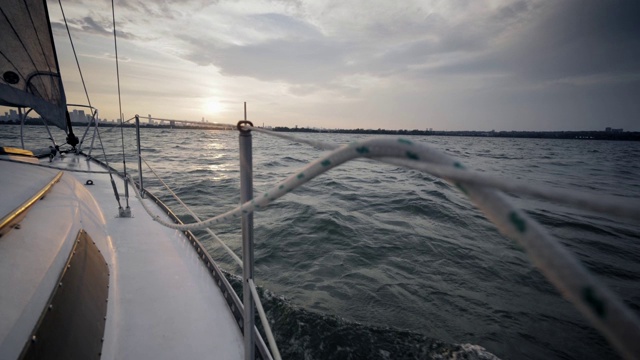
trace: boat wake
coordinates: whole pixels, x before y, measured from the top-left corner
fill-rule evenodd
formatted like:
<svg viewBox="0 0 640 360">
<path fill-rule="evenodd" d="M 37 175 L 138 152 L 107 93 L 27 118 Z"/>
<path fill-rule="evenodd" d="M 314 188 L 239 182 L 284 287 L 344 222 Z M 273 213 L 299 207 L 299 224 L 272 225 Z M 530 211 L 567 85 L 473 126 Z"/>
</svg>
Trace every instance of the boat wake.
<svg viewBox="0 0 640 360">
<path fill-rule="evenodd" d="M 469 344 L 452 344 L 437 340 L 415 332 L 404 331 L 388 327 L 379 327 L 347 320 L 341 317 L 313 312 L 296 306 L 284 297 L 278 296 L 263 288 L 258 287 L 258 292 L 283 358 L 300 359 L 436 359 L 496 360 L 500 359 L 479 345 Z M 238 295 L 242 297 L 242 278 L 225 272 L 226 277 Z M 258 330 L 264 334 L 260 321 L 256 321 Z"/>
</svg>

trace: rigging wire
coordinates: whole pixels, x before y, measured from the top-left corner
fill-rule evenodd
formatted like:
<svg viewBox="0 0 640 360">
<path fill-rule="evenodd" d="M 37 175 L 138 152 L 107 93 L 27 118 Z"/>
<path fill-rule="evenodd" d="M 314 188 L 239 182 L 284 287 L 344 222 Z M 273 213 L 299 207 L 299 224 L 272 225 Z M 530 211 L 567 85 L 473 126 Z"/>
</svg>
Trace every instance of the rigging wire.
<svg viewBox="0 0 640 360">
<path fill-rule="evenodd" d="M 121 127 L 121 125 L 128 123 L 135 119 L 135 117 L 132 117 L 132 118 L 125 120 L 123 123 L 116 126 L 108 127 L 103 124 L 103 128 L 106 127 L 108 128 L 102 132 L 104 133 L 102 134 L 106 134 L 114 129 Z"/>
<path fill-rule="evenodd" d="M 88 122 L 82 137 L 78 145 L 78 149 L 82 149 L 81 148 L 84 142 L 86 136 L 92 124 L 95 123 L 98 112 L 98 110 L 93 108 L 90 110 L 92 114 L 91 118 L 92 119 Z"/>
<path fill-rule="evenodd" d="M 105 161 L 106 166 L 109 174 L 110 179 L 116 200 L 117 201 L 119 210 L 122 210 L 122 206 L 120 200 L 116 184 L 113 177 L 111 168 L 109 164 L 105 149 L 100 133 L 99 127 L 97 125 L 95 128 L 96 133 L 98 137 Z M 125 180 L 125 184 L 127 183 Z"/>
<path fill-rule="evenodd" d="M 87 100 L 89 107 L 93 107 L 92 106 L 88 92 L 84 78 L 79 62 L 68 24 L 61 1 L 62 0 L 58 0 L 61 11 L 65 25 L 68 35 L 72 49 L 79 73 L 83 87 Z M 118 192 L 116 184 L 112 174 L 111 168 L 108 164 L 108 160 L 101 137 L 98 130 L 97 133 L 101 146 L 105 161 L 114 193 L 119 209 L 122 209 Z"/>
<path fill-rule="evenodd" d="M 83 75 L 75 48 L 67 21 L 62 5 L 61 0 L 58 1 L 66 28 L 70 42 L 75 59 L 81 80 L 87 100 L 89 106 L 92 107 L 90 99 L 86 85 Z"/>
<path fill-rule="evenodd" d="M 123 129 L 124 119 L 122 111 L 121 98 L 119 67 L 117 44 L 116 24 L 115 17 L 115 9 L 114 0 L 111 1 L 112 9 L 113 32 L 114 40 L 115 56 L 116 66 L 117 80 L 118 100 L 119 108 L 120 128 L 121 132 L 122 154 L 123 167 L 124 171 L 125 179 L 127 178 L 126 157 L 125 155 L 124 138 L 124 134 Z M 128 181 L 125 181 L 125 196 L 126 208 L 129 209 L 129 202 Z"/>
</svg>

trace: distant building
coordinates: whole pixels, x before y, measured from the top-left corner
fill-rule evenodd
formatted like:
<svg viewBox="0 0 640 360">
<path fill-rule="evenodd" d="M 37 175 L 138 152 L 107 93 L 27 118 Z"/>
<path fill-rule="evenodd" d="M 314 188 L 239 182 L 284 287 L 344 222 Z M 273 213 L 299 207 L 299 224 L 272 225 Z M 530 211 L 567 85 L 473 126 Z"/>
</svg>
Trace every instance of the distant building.
<svg viewBox="0 0 640 360">
<path fill-rule="evenodd" d="M 12 109 L 10 109 L 9 114 L 9 120 L 13 120 L 15 121 L 19 120 L 19 116 L 16 110 Z"/>
<path fill-rule="evenodd" d="M 605 131 L 611 133 L 623 133 L 623 128 L 615 129 L 616 128 L 606 127 Z"/>
<path fill-rule="evenodd" d="M 80 122 L 82 123 L 87 122 L 91 119 L 90 118 L 87 114 L 85 114 L 84 110 L 73 110 L 70 114 L 70 120 L 73 122 Z"/>
<path fill-rule="evenodd" d="M 148 114 L 148 123 L 149 125 L 153 125 L 154 123 L 152 118 L 150 114 Z"/>
</svg>

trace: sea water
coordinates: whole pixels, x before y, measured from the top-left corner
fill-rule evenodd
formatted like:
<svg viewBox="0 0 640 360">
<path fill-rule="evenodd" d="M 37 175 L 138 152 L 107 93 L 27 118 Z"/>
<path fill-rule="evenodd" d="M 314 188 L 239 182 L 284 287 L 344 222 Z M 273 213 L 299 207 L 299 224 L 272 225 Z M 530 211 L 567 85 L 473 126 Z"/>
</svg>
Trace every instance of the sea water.
<svg viewBox="0 0 640 360">
<path fill-rule="evenodd" d="M 255 215 L 255 280 L 266 294 L 266 304 L 281 351 L 286 358 L 337 358 L 352 359 L 445 358 L 455 352 L 471 358 L 482 358 L 477 345 L 502 358 L 535 359 L 598 359 L 619 357 L 604 338 L 567 302 L 531 264 L 523 248 L 499 234 L 493 225 L 452 185 L 424 173 L 366 160 L 347 163 L 313 180 Z M 501 177 L 561 189 L 630 198 L 640 202 L 640 142 L 460 137 L 411 137 L 412 141 L 425 142 L 461 160 L 467 168 Z M 143 155 L 159 175 L 202 219 L 218 214 L 239 205 L 238 133 L 233 131 L 142 129 Z M 511 199 L 543 225 L 593 273 L 623 299 L 633 311 L 640 314 L 640 225 L 630 221 L 515 196 Z M 253 133 L 254 191 L 257 195 L 324 153 L 301 143 Z M 110 165 L 123 170 L 120 129 L 101 129 Z M 148 170 L 144 170 L 145 187 L 161 197 L 185 221 L 193 221 Z M 218 264 L 232 275 L 242 271 L 205 232 L 197 233 Z M 241 245 L 239 221 L 212 228 L 239 255 Z M 127 170 L 137 178 L 134 129 L 124 129 Z M 363 135 L 327 134 L 295 134 L 304 138 L 342 144 L 367 137 Z M 48 135 L 42 126 L 26 128 L 26 147 L 47 147 Z M 0 143 L 20 146 L 18 126 L 1 126 Z M 102 149 L 92 149 L 92 155 L 103 160 Z M 83 144 L 86 153 L 91 139 L 91 131 Z"/>
</svg>

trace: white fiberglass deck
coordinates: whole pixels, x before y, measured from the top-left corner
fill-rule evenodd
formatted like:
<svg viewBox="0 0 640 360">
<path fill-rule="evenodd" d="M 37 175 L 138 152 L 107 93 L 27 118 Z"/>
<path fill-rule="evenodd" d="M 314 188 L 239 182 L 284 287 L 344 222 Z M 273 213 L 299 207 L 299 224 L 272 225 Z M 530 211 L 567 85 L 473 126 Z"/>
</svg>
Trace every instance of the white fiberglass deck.
<svg viewBox="0 0 640 360">
<path fill-rule="evenodd" d="M 108 307 L 102 359 L 189 359 L 196 358 L 243 359 L 243 340 L 239 329 L 220 291 L 196 253 L 181 232 L 160 226 L 149 217 L 135 197 L 129 199 L 133 218 L 119 218 L 116 200 L 107 174 L 74 173 L 65 172 L 60 182 L 55 185 L 45 200 L 37 202 L 22 222 L 19 230 L 13 230 L 0 239 L 0 251 L 4 244 L 18 243 L 28 234 L 31 246 L 54 237 L 66 236 L 72 239 L 55 246 L 60 247 L 70 246 L 80 228 L 86 230 L 101 251 L 107 262 L 110 270 Z M 26 306 L 15 304 L 16 309 L 2 309 L 2 313 L 17 312 L 12 321 L 0 326 L 0 350 L 7 350 L 8 335 L 16 336 L 32 329 L 34 324 L 28 324 L 39 316 L 50 293 L 50 288 Z M 23 276 L 20 283 L 5 281 L 6 285 L 22 293 L 23 300 L 33 296 L 34 290 L 48 281 L 55 280 L 66 260 L 66 255 L 51 255 L 52 251 L 48 250 L 36 255 L 48 260 L 44 263 L 55 266 L 50 271 L 46 265 L 38 272 Z M 63 168 L 106 171 L 98 165 L 87 161 L 85 157 L 70 154 L 51 164 Z M 2 175 L 11 165 L 11 172 L 16 175 L 47 170 L 29 165 L 0 162 Z M 144 200 L 167 221 L 167 216 L 149 200 Z M 114 175 L 120 193 L 124 194 L 124 182 Z M 19 190 L 3 188 L 2 199 Z M 18 269 L 5 269 L 0 261 L 0 274 L 7 274 Z M 92 180 L 95 185 L 85 185 L 87 180 Z M 3 288 L 3 298 L 8 292 L 9 288 Z M 43 171 L 54 175 L 58 171 Z M 12 341 L 25 341 L 13 337 Z M 21 349 L 23 343 L 13 347 Z"/>
</svg>

